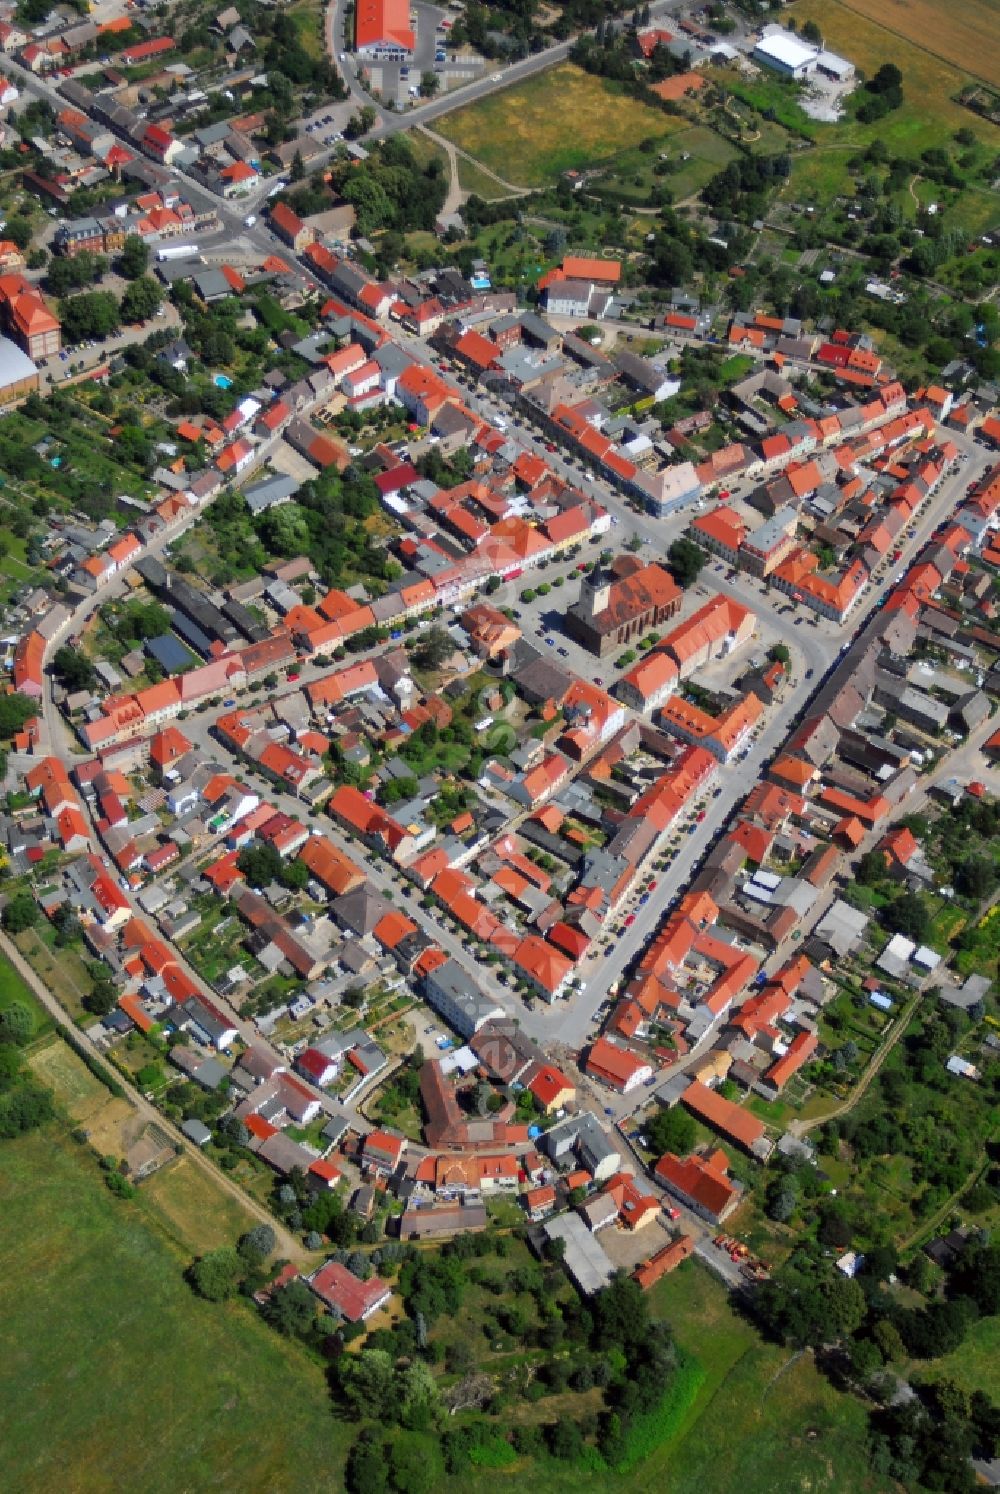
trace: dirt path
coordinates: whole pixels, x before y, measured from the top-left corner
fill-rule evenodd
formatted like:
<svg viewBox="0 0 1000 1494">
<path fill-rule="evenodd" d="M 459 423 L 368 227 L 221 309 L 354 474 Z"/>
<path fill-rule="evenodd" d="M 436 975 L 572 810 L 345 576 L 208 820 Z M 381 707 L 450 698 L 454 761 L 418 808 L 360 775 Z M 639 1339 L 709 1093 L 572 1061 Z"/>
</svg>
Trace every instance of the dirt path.
<svg viewBox="0 0 1000 1494">
<path fill-rule="evenodd" d="M 981 1153 L 975 1170 L 935 1212 L 929 1219 L 923 1220 L 915 1230 L 901 1242 L 898 1248 L 900 1255 L 909 1250 L 923 1237 L 931 1238 L 955 1209 L 960 1197 L 982 1179 L 987 1170 L 988 1162 L 985 1154 Z"/>
<path fill-rule="evenodd" d="M 169 1137 L 214 1184 L 233 1198 L 250 1214 L 273 1229 L 277 1239 L 277 1254 L 300 1263 L 304 1258 L 303 1246 L 280 1222 L 273 1214 L 213 1165 L 197 1146 L 192 1143 L 117 1070 L 109 1070 L 121 1086 L 138 1114 Z M 81 1046 L 105 1068 L 109 1067 L 105 1056 L 85 1033 L 70 1025 L 61 1006 L 6 935 L 0 933 L 0 952 L 10 963 L 59 1028 L 71 1031 L 75 1043 Z"/>
<path fill-rule="evenodd" d="M 453 183 L 458 181 L 457 158 L 462 158 L 491 180 L 504 189 L 507 195 L 519 197 L 532 195 L 536 189 L 516 185 L 505 180 L 485 165 L 481 161 L 426 125 L 419 125 L 420 131 L 446 152 L 452 165 Z M 468 194 L 463 192 L 463 199 Z"/>
<path fill-rule="evenodd" d="M 457 213 L 465 202 L 467 195 L 460 183 L 457 153 L 455 146 L 444 138 L 436 136 L 425 127 L 420 127 L 422 132 L 444 148 L 449 162 L 449 183 L 448 192 L 441 210 L 442 217 Z"/>
<path fill-rule="evenodd" d="M 917 183 L 921 178 L 920 173 L 916 173 L 912 179 L 908 184 L 908 192 L 919 213 L 921 206 L 920 201 L 916 193 L 915 188 Z"/>
<path fill-rule="evenodd" d="M 922 994 L 919 990 L 897 1018 L 894 1030 L 884 1043 L 852 1092 L 846 1100 L 825 1114 L 806 1120 L 792 1121 L 789 1126 L 789 1132 L 797 1137 L 803 1136 L 813 1129 L 848 1112 L 861 1100 L 905 1030 Z"/>
</svg>

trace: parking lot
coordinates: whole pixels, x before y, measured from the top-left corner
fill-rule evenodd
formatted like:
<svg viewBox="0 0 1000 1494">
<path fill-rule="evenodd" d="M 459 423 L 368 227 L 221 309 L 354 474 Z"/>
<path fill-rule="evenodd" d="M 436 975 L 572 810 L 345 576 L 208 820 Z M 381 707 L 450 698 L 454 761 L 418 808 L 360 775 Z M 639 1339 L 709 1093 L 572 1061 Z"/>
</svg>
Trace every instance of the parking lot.
<svg viewBox="0 0 1000 1494">
<path fill-rule="evenodd" d="M 327 104 L 303 121 L 303 131 L 319 144 L 331 146 L 343 139 L 346 126 L 355 110 L 353 102 L 349 100 L 338 104 Z"/>
<path fill-rule="evenodd" d="M 459 59 L 445 49 L 454 18 L 445 8 L 423 3 L 419 1 L 411 6 L 410 17 L 415 34 L 416 46 L 412 58 L 407 62 L 380 61 L 364 64 L 372 90 L 378 93 L 386 106 L 403 109 L 419 100 L 421 78 L 424 73 L 433 73 L 439 78 L 439 91 L 444 92 L 480 76 L 488 65 L 484 60 L 466 51 Z"/>
</svg>

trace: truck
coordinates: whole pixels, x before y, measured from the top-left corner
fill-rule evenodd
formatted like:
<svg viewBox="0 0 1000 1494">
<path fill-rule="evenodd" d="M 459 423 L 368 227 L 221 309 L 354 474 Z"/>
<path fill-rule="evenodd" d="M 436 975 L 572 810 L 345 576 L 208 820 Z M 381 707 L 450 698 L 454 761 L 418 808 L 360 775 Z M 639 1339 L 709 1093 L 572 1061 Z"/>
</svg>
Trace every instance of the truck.
<svg viewBox="0 0 1000 1494">
<path fill-rule="evenodd" d="M 189 257 L 199 254 L 198 246 L 188 244 L 186 245 L 170 245 L 162 247 L 157 250 L 157 260 L 161 262 Z"/>
</svg>

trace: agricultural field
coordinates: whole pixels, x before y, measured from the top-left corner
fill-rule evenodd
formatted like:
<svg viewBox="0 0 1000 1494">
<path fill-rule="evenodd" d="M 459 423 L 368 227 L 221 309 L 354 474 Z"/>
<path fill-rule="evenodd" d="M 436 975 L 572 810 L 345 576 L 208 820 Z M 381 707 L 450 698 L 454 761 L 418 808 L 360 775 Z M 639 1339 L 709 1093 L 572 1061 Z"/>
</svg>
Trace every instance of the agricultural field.
<svg viewBox="0 0 1000 1494">
<path fill-rule="evenodd" d="M 995 150 L 1000 144 L 1000 131 L 956 101 L 968 78 L 968 73 L 912 39 L 942 32 L 941 24 L 926 32 L 912 19 L 913 13 L 934 13 L 950 29 L 955 11 L 938 0 L 918 0 L 897 5 L 896 0 L 861 0 L 857 5 L 838 0 L 797 0 L 796 13 L 799 25 L 812 18 L 821 28 L 826 44 L 850 59 L 866 76 L 872 76 L 883 62 L 892 61 L 903 73 L 904 105 L 873 125 L 815 126 L 824 143 L 839 138 L 854 144 L 867 142 L 878 135 L 891 151 L 916 155 L 921 151 L 938 145 L 957 130 L 965 126 Z M 867 10 L 906 18 L 906 38 L 865 15 Z M 983 67 L 989 57 L 996 68 L 996 47 L 987 45 L 980 54 Z M 986 0 L 970 6 L 973 14 L 995 11 Z"/>
<path fill-rule="evenodd" d="M 961 6 L 950 5 L 944 0 L 844 0 L 844 7 L 855 14 L 907 40 L 917 39 L 924 50 L 993 85 L 1000 85 L 1000 52 L 997 47 L 997 10 L 993 0 L 964 0 Z"/>
<path fill-rule="evenodd" d="M 79 1023 L 87 1017 L 82 1001 L 90 992 L 93 984 L 80 953 L 71 946 L 57 947 L 55 943 L 55 930 L 46 923 L 25 931 L 17 936 L 15 941 L 20 952 L 45 985 L 58 992 L 61 1003 L 73 1021 Z"/>
<path fill-rule="evenodd" d="M 29 1065 L 38 1080 L 54 1092 L 61 1107 L 76 1124 L 85 1125 L 112 1103 L 108 1090 L 63 1040 L 54 1036 L 30 1055 Z"/>
<path fill-rule="evenodd" d="M 567 170 L 579 170 L 611 159 L 649 139 L 662 140 L 684 128 L 684 121 L 629 97 L 614 84 L 566 64 L 449 114 L 436 125 L 437 130 L 513 185 L 544 187 Z"/>
<path fill-rule="evenodd" d="M 24 1494 L 41 1494 L 59 1485 L 83 1494 L 112 1487 L 228 1491 L 256 1487 L 276 1491 L 323 1491 L 337 1487 L 350 1432 L 332 1416 L 322 1368 L 303 1351 L 271 1332 L 239 1301 L 220 1306 L 196 1300 L 182 1276 L 191 1252 L 173 1249 L 143 1197 L 124 1203 L 105 1189 L 90 1154 L 53 1126 L 0 1148 L 0 1176 L 5 1224 L 0 1250 L 0 1275 L 7 1348 L 0 1371 L 0 1391 L 5 1409 L 5 1478 Z"/>
<path fill-rule="evenodd" d="M 157 1172 L 142 1185 L 141 1196 L 147 1208 L 165 1234 L 190 1256 L 228 1244 L 259 1221 L 231 1195 L 220 1188 L 185 1155 Z"/>
<path fill-rule="evenodd" d="M 31 1053 L 28 1062 L 35 1076 L 52 1090 L 58 1109 L 86 1133 L 91 1146 L 98 1154 L 127 1159 L 137 1170 L 155 1159 L 165 1160 L 168 1141 L 163 1132 L 140 1116 L 128 1098 L 113 1095 L 61 1037 L 53 1036 Z"/>
</svg>

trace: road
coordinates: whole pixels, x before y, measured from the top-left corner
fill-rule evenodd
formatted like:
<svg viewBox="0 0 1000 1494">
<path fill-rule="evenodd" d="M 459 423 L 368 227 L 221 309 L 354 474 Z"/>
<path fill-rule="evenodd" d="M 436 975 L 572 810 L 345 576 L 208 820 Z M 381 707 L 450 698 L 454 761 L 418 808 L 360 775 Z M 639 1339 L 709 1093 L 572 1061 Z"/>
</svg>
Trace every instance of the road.
<svg viewBox="0 0 1000 1494">
<path fill-rule="evenodd" d="M 567 59 L 576 40 L 574 36 L 523 59 L 506 65 L 501 61 L 484 60 L 484 75 L 403 111 L 385 110 L 358 82 L 356 70 L 360 60 L 349 53 L 345 40 L 345 12 L 354 8 L 350 0 L 334 0 L 328 8 L 326 33 L 328 49 L 348 88 L 352 99 L 359 104 L 376 107 L 381 119 L 365 140 L 378 140 L 432 121 L 458 108 L 519 83 Z M 665 13 L 682 10 L 681 0 L 658 0 L 650 8 L 651 22 Z M 418 69 L 413 67 L 414 78 L 418 79 Z M 340 62 L 342 52 L 347 60 Z"/>
<path fill-rule="evenodd" d="M 302 1245 L 273 1214 L 218 1168 L 159 1110 L 117 1070 L 113 1074 L 138 1114 L 170 1138 L 171 1142 L 190 1158 L 194 1165 L 246 1210 L 276 1231 L 278 1255 L 297 1261 L 303 1260 Z M 72 1026 L 60 1004 L 23 958 L 6 934 L 0 933 L 0 950 L 59 1028 L 72 1033 L 73 1044 L 86 1050 L 104 1069 L 108 1069 L 107 1057 L 85 1032 Z"/>
</svg>

